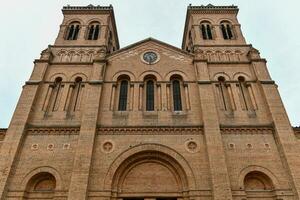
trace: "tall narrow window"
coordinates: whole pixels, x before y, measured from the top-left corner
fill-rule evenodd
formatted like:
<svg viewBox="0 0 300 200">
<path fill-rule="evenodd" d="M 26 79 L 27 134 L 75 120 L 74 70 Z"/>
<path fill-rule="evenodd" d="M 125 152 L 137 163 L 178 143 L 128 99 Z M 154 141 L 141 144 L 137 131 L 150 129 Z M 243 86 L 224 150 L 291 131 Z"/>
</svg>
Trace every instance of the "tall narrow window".
<svg viewBox="0 0 300 200">
<path fill-rule="evenodd" d="M 88 31 L 88 38 L 86 39 L 91 40 L 96 40 L 98 39 L 100 30 L 100 26 L 98 22 L 93 22 L 95 23 L 91 23 L 89 26 Z"/>
<path fill-rule="evenodd" d="M 228 90 L 230 90 L 229 86 L 226 85 L 225 78 L 221 76 L 218 79 L 219 82 L 217 86 L 219 90 L 221 105 L 222 109 L 226 110 L 227 111 L 232 111 L 232 105 L 230 95 Z"/>
<path fill-rule="evenodd" d="M 146 110 L 149 111 L 154 111 L 154 82 L 152 80 L 148 80 L 150 81 L 147 81 L 146 88 Z"/>
<path fill-rule="evenodd" d="M 68 27 L 67 33 L 66 35 L 66 39 L 69 40 L 77 40 L 79 32 L 80 26 L 81 25 L 77 22 L 75 22 L 71 23 Z"/>
<path fill-rule="evenodd" d="M 245 78 L 241 76 L 238 79 L 239 82 L 238 85 L 240 92 L 240 97 L 242 105 L 242 108 L 245 110 L 250 110 L 250 111 L 254 110 L 253 104 L 251 100 L 250 93 L 248 89 L 247 83 L 245 82 Z"/>
<path fill-rule="evenodd" d="M 174 111 L 181 111 L 182 109 L 181 93 L 180 86 L 180 82 L 178 80 L 174 80 L 173 83 L 173 97 Z"/>
<path fill-rule="evenodd" d="M 128 91 L 128 81 L 126 80 L 125 80 L 121 81 L 119 96 L 119 103 L 118 110 L 121 111 L 125 111 L 127 109 L 127 105 Z"/>
<path fill-rule="evenodd" d="M 221 22 L 221 29 L 223 37 L 225 40 L 230 40 L 234 38 L 232 29 L 232 25 L 228 22 Z"/>
<path fill-rule="evenodd" d="M 211 40 L 213 39 L 212 32 L 212 27 L 210 23 L 208 22 L 202 22 L 200 27 L 201 27 L 202 36 L 204 40 Z"/>
<path fill-rule="evenodd" d="M 58 110 L 59 104 L 61 98 L 62 88 L 63 87 L 62 83 L 62 79 L 61 77 L 57 77 L 54 82 L 54 83 L 49 85 L 49 87 L 45 100 L 44 104 L 43 109 L 44 110 L 46 115 L 50 112 Z"/>
<path fill-rule="evenodd" d="M 81 103 L 82 89 L 84 85 L 82 83 L 82 79 L 81 77 L 77 77 L 74 84 L 70 85 L 70 96 L 68 97 L 68 101 L 67 101 L 69 105 L 68 106 L 68 112 L 76 112 L 74 111 L 79 110 L 80 104 Z"/>
</svg>

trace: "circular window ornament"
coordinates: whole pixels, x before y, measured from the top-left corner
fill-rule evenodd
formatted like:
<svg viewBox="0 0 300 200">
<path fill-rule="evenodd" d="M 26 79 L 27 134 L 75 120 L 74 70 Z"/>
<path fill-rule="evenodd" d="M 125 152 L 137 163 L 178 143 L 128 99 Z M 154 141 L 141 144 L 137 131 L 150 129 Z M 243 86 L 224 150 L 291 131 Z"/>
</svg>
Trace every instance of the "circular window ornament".
<svg viewBox="0 0 300 200">
<path fill-rule="evenodd" d="M 195 141 L 191 140 L 193 141 L 190 141 L 189 140 L 185 142 L 185 146 L 187 151 L 191 153 L 196 153 L 198 150 L 198 145 Z"/>
<path fill-rule="evenodd" d="M 142 61 L 145 63 L 150 65 L 153 64 L 157 63 L 159 60 L 159 56 L 156 52 L 152 51 L 147 51 L 143 53 L 141 57 Z"/>
<path fill-rule="evenodd" d="M 105 153 L 111 153 L 114 149 L 114 143 L 111 141 L 105 141 L 102 145 L 102 151 Z"/>
</svg>

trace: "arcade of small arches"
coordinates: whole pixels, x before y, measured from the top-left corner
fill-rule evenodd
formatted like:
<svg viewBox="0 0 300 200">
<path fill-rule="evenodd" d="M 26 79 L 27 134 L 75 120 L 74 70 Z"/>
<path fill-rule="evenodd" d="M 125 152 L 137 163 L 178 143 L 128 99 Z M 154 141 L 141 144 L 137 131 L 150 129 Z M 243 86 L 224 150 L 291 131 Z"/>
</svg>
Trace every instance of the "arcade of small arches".
<svg viewBox="0 0 300 200">
<path fill-rule="evenodd" d="M 163 146 L 157 147 L 153 144 L 145 144 L 145 146 L 138 146 L 118 156 L 110 166 L 106 175 L 103 188 L 98 190 L 111 191 L 111 199 L 126 199 L 124 200 L 134 199 L 155 198 L 159 200 L 180 199 L 189 199 L 190 195 L 190 191 L 197 191 L 197 184 L 192 170 L 185 159 L 173 150 Z M 49 167 L 41 167 L 30 172 L 24 179 L 21 187 L 23 188 L 23 199 L 55 199 L 55 196 L 66 187 L 58 171 Z M 251 199 L 255 196 L 255 199 L 264 199 L 266 196 L 269 199 L 276 199 L 275 189 L 277 185 L 276 178 L 266 168 L 249 166 L 240 173 L 240 182 L 238 186 L 240 191 L 244 191 L 244 195 L 245 199 Z"/>
</svg>

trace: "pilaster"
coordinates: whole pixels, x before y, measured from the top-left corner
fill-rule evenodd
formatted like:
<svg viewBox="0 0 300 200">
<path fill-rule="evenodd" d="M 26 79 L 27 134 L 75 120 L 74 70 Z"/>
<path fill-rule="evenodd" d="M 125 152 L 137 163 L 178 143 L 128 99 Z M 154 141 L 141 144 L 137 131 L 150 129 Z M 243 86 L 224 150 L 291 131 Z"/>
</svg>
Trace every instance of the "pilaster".
<svg viewBox="0 0 300 200">
<path fill-rule="evenodd" d="M 100 59 L 95 60 L 93 67 L 93 72 L 90 83 L 87 87 L 87 100 L 85 105 L 81 122 L 81 126 L 75 158 L 72 175 L 69 191 L 68 199 L 73 200 L 82 200 L 87 199 L 89 178 L 93 152 L 96 133 L 97 124 L 99 111 L 100 107 L 100 102 L 102 87 L 102 71 L 105 65 Z"/>
<path fill-rule="evenodd" d="M 0 199 L 6 199 L 7 186 L 9 177 L 13 170 L 14 162 L 15 162 L 22 144 L 25 135 L 27 123 L 40 85 L 40 83 L 43 79 L 48 66 L 49 59 L 51 58 L 51 53 L 46 50 L 42 54 L 41 59 L 35 61 L 35 65 L 30 79 L 24 86 L 16 108 L 9 126 L 4 140 L 0 152 Z"/>
<path fill-rule="evenodd" d="M 195 63 L 198 73 L 198 81 L 202 114 L 204 126 L 204 133 L 209 165 L 210 169 L 211 181 L 213 193 L 213 200 L 231 200 L 232 196 L 230 182 L 227 168 L 225 155 L 219 123 L 217 110 L 215 102 L 213 90 L 213 86 L 210 84 L 208 70 L 207 62 L 204 60 L 200 60 Z"/>
<path fill-rule="evenodd" d="M 299 198 L 300 192 L 300 172 L 299 165 L 300 167 L 299 153 L 298 142 L 288 118 L 287 114 L 282 101 L 276 84 L 272 81 L 267 69 L 266 62 L 264 59 L 259 59 L 256 57 L 252 59 L 252 66 L 256 74 L 257 78 L 260 83 L 268 108 L 269 108 L 270 116 L 273 122 L 275 131 L 274 130 L 274 135 L 276 142 L 278 145 L 278 149 L 280 153 L 281 159 L 286 170 L 289 175 L 289 180 L 297 198 Z M 257 54 L 259 56 L 259 52 L 256 52 Z"/>
</svg>

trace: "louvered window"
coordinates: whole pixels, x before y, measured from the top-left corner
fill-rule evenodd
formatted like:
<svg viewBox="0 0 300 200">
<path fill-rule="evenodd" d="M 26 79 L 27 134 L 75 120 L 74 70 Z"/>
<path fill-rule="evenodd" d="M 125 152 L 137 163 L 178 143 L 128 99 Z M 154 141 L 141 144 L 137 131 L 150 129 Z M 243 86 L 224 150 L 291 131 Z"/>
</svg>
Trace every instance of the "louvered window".
<svg viewBox="0 0 300 200">
<path fill-rule="evenodd" d="M 154 82 L 151 80 L 147 82 L 146 89 L 146 110 L 149 111 L 154 111 Z"/>
</svg>

